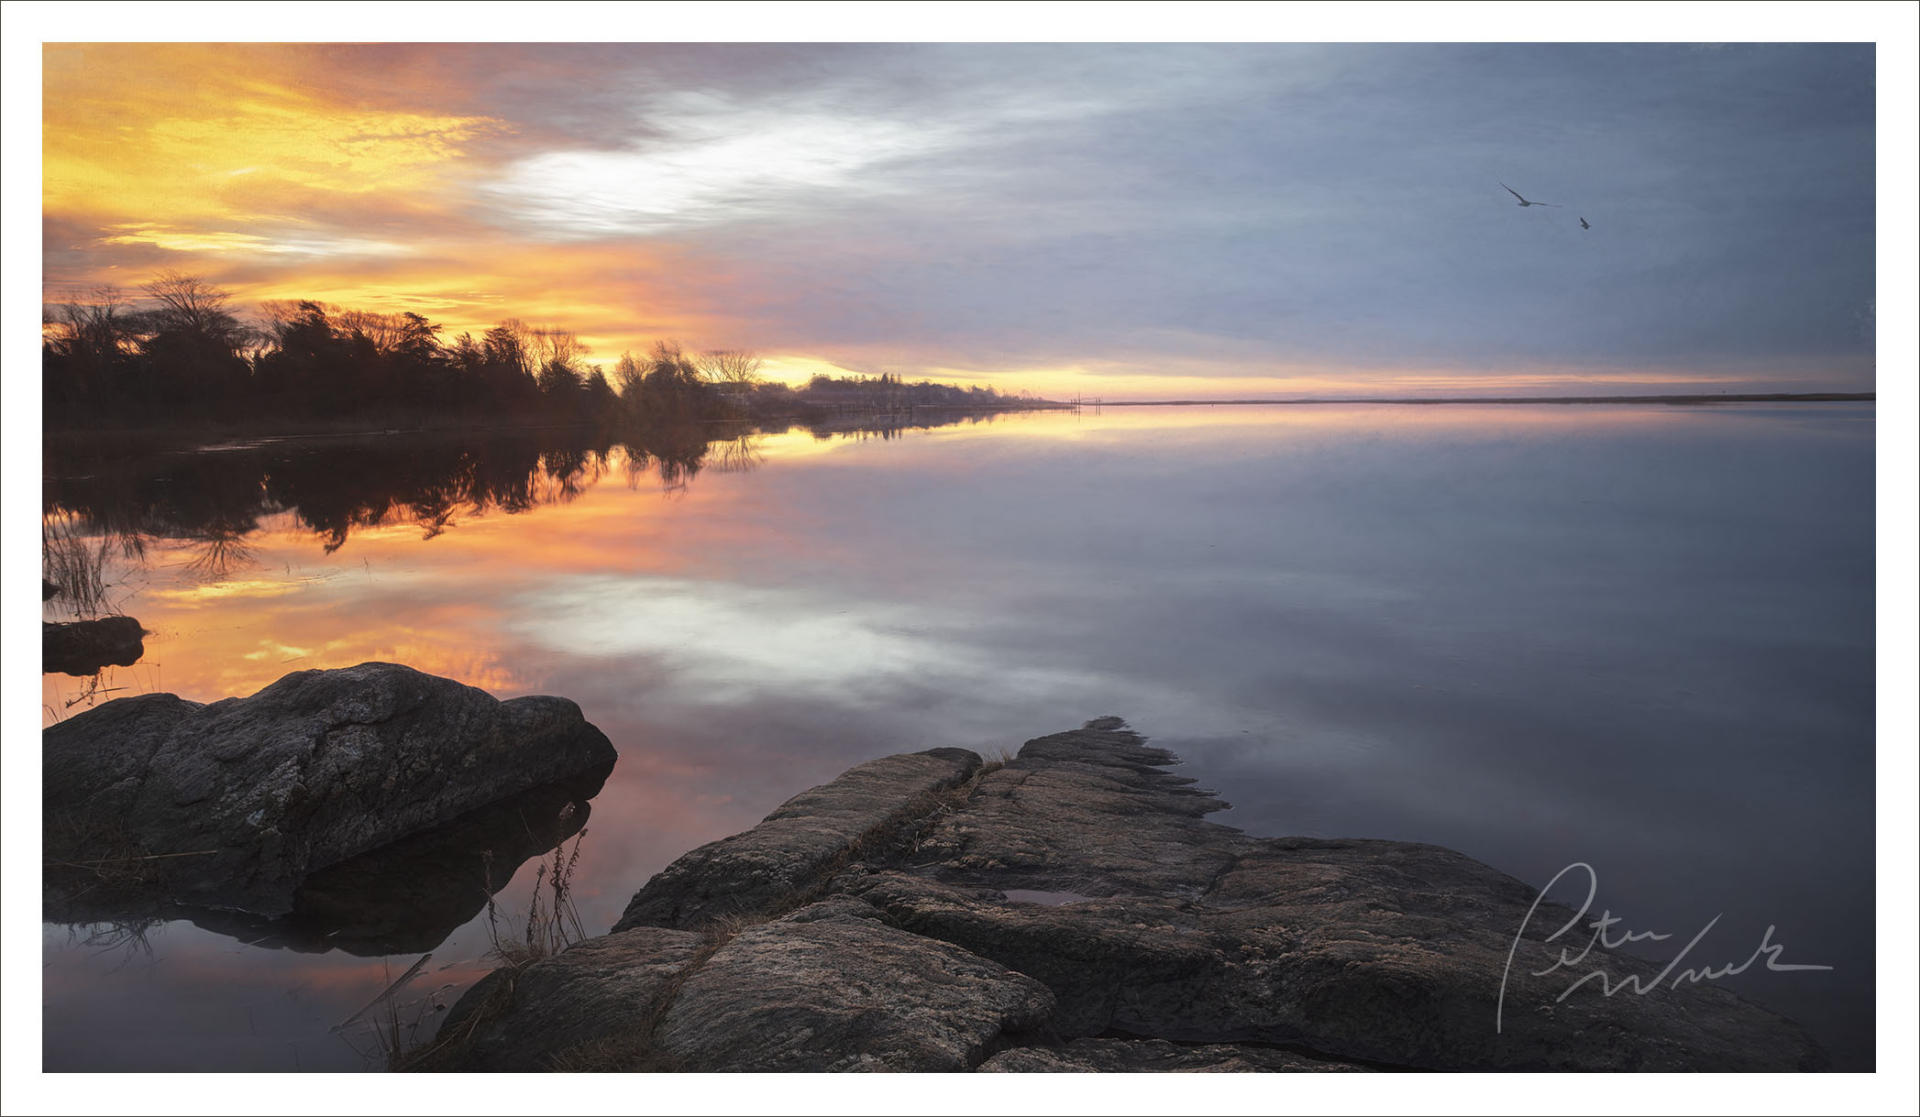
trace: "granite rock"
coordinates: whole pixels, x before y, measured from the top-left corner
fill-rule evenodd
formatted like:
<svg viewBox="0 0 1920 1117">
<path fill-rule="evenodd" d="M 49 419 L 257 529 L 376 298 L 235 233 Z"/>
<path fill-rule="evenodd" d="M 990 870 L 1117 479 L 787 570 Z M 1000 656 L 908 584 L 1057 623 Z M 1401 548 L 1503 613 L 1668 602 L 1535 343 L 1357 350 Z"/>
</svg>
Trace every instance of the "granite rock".
<svg viewBox="0 0 1920 1117">
<path fill-rule="evenodd" d="M 570 700 L 533 696 L 501 702 L 480 690 L 394 664 L 368 663 L 351 668 L 291 673 L 253 695 L 201 705 L 166 693 L 118 699 L 43 730 L 44 845 L 48 863 L 79 866 L 140 865 L 150 874 L 144 883 L 177 902 L 231 907 L 271 917 L 290 911 L 297 886 L 313 873 L 536 787 L 585 779 L 604 780 L 616 759 L 613 747 Z"/>
</svg>

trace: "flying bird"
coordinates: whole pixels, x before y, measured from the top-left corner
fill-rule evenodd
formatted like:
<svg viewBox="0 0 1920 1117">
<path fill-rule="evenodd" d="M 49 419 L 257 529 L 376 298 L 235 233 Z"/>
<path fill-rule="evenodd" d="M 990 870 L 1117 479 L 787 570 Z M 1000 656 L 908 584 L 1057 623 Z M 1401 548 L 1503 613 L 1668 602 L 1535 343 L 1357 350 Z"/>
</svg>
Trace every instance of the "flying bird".
<svg viewBox="0 0 1920 1117">
<path fill-rule="evenodd" d="M 1584 229 L 1590 229 L 1591 227 L 1587 220 L 1583 217 L 1579 218 L 1580 226 Z"/>
<path fill-rule="evenodd" d="M 1547 206 L 1553 208 L 1563 208 L 1557 204 L 1549 203 L 1543 203 L 1527 200 L 1516 191 L 1502 183 L 1500 184 L 1518 200 L 1518 205 L 1523 207 L 1532 206 Z"/>
</svg>

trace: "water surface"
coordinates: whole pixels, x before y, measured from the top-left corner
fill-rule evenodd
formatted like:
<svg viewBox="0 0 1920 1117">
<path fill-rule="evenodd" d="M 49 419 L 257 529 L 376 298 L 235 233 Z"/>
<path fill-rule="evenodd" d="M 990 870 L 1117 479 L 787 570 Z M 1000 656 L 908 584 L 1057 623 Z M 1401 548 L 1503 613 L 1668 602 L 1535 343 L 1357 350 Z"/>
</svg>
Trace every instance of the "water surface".
<svg viewBox="0 0 1920 1117">
<path fill-rule="evenodd" d="M 994 752 L 1108 713 L 1125 717 L 1235 806 L 1214 818 L 1258 834 L 1395 838 L 1455 847 L 1537 887 L 1575 860 L 1596 866 L 1602 902 L 1634 928 L 1675 932 L 1683 942 L 1718 913 L 1699 960 L 1744 960 L 1769 924 L 1791 961 L 1831 963 L 1832 973 L 1751 974 L 1729 984 L 1811 1026 L 1845 1067 L 1871 1061 L 1874 827 L 1873 407 L 1868 404 L 1719 406 L 1199 407 L 1026 414 L 875 439 L 786 434 L 619 449 L 313 442 L 239 446 L 150 460 L 135 471 L 49 469 L 49 522 L 86 541 L 105 528 L 141 538 L 143 555 L 109 547 L 106 596 L 153 631 L 143 662 L 90 681 L 46 676 L 49 719 L 114 695 L 167 690 L 198 701 L 253 692 L 289 671 L 388 659 L 510 696 L 549 692 L 574 698 L 622 754 L 581 840 L 578 904 L 589 931 L 605 930 L 637 887 L 682 851 L 749 826 L 788 796 L 873 756 L 950 744 Z M 48 1069 L 363 1069 L 341 1023 L 420 957 L 297 952 L 173 920 L 141 929 L 45 926 L 45 1063 Z M 484 916 L 441 942 L 415 993 L 450 997 L 485 966 Z M 528 895 L 530 864 L 504 895 Z"/>
</svg>

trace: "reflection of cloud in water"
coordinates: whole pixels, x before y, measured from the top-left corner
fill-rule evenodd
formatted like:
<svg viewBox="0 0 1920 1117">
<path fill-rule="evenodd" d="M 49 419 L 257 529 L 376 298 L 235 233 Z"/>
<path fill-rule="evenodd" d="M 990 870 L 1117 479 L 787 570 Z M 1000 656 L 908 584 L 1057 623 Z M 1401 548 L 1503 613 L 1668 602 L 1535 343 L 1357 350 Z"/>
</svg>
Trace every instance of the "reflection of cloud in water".
<svg viewBox="0 0 1920 1117">
<path fill-rule="evenodd" d="M 660 657 L 669 670 L 686 673 L 708 702 L 725 703 L 752 695 L 790 691 L 859 691 L 899 679 L 940 677 L 948 687 L 960 689 L 990 681 L 998 688 L 1053 695 L 1083 689 L 1093 678 L 1080 670 L 1028 665 L 1016 674 L 981 650 L 955 641 L 957 625 L 929 610 L 893 603 L 826 598 L 808 591 L 665 577 L 577 575 L 523 595 L 514 604 L 519 617 L 506 623 L 509 630 L 547 648 L 591 656 L 647 655 Z"/>
<path fill-rule="evenodd" d="M 219 598 L 268 597 L 298 592 L 308 588 L 309 578 L 295 579 L 262 579 L 224 580 L 187 588 L 148 590 L 148 596 L 155 599 L 188 602 Z"/>
</svg>

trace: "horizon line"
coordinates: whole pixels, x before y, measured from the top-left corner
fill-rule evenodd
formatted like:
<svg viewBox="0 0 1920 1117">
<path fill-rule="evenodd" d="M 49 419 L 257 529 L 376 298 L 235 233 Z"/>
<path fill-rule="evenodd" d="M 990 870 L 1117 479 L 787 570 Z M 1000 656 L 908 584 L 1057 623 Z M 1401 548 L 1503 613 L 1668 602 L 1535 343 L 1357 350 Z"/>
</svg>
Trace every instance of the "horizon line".
<svg viewBox="0 0 1920 1117">
<path fill-rule="evenodd" d="M 1221 399 L 1113 400 L 1081 397 L 1060 401 L 1071 405 L 1086 406 L 1306 405 L 1313 404 L 1569 404 L 1791 402 L 1876 402 L 1876 392 L 1810 392 L 1806 393 L 1743 393 L 1582 396 L 1364 397 L 1301 397 L 1270 399 L 1241 398 Z"/>
</svg>

